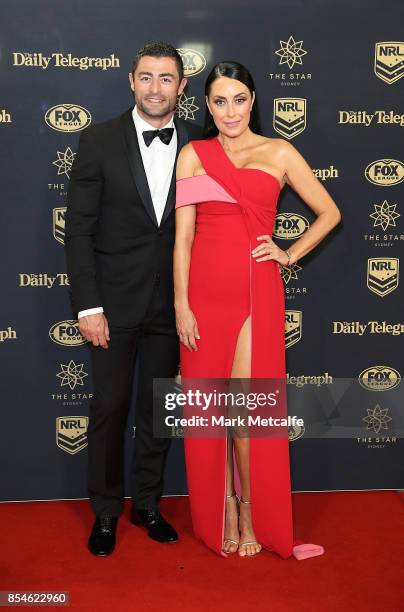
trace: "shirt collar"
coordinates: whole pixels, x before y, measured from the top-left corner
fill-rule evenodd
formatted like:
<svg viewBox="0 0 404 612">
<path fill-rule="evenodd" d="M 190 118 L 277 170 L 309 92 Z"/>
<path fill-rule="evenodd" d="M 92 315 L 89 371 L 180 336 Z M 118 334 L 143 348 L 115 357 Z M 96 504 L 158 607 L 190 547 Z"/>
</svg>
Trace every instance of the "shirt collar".
<svg viewBox="0 0 404 612">
<path fill-rule="evenodd" d="M 139 137 L 143 131 L 150 130 L 155 130 L 156 128 L 145 121 L 139 114 L 137 110 L 137 106 L 135 105 L 132 112 L 133 121 Z M 174 114 L 168 123 L 164 125 L 161 129 L 169 127 L 175 127 L 174 120 Z M 138 139 L 142 141 L 144 139 Z"/>
</svg>

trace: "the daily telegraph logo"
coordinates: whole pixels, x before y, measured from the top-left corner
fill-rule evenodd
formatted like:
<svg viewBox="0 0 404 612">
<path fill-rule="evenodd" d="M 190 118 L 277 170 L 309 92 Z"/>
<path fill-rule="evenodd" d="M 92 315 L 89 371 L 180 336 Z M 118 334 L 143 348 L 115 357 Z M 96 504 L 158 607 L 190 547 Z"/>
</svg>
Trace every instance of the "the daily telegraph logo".
<svg viewBox="0 0 404 612">
<path fill-rule="evenodd" d="M 390 109 L 390 111 L 378 110 L 372 113 L 366 111 L 340 110 L 338 113 L 338 124 L 361 125 L 368 127 L 373 124 L 379 124 L 384 125 L 389 124 L 398 125 L 402 127 L 404 126 L 404 114 L 399 114 Z"/>
<path fill-rule="evenodd" d="M 367 275 L 367 287 L 373 292 L 379 296 L 384 297 L 396 289 L 399 283 L 399 258 L 392 258 L 386 257 L 384 258 L 368 258 Z"/>
<path fill-rule="evenodd" d="M 274 130 L 289 140 L 295 137 L 304 131 L 306 127 L 306 98 L 274 98 L 273 117 L 273 124 Z"/>
<path fill-rule="evenodd" d="M 187 97 L 183 92 L 177 99 L 176 109 L 176 113 L 178 117 L 186 120 L 195 120 L 195 114 L 199 107 L 195 103 L 195 96 Z"/>
<path fill-rule="evenodd" d="M 64 287 L 69 286 L 69 282 L 68 277 L 66 273 L 59 273 L 55 275 L 50 275 L 46 273 L 21 273 L 18 275 L 19 281 L 19 287 L 44 287 L 50 289 L 54 286 L 59 286 Z"/>
<path fill-rule="evenodd" d="M 324 182 L 325 181 L 329 179 L 338 178 L 339 178 L 339 170 L 332 165 L 327 168 L 316 169 L 312 169 L 315 176 L 315 177 Z"/>
<path fill-rule="evenodd" d="M 84 449 L 87 445 L 87 438 L 88 416 L 62 416 L 56 418 L 56 443 L 58 447 L 69 454 L 73 455 Z"/>
<path fill-rule="evenodd" d="M 386 321 L 379 321 L 375 320 L 366 322 L 356 321 L 332 321 L 332 334 L 345 334 L 362 336 L 366 333 L 373 334 L 387 334 L 395 337 L 404 334 L 404 323 L 400 322 L 396 323 L 390 323 Z"/>
<path fill-rule="evenodd" d="M 7 340 L 16 340 L 17 338 L 17 334 L 15 330 L 10 326 L 6 329 L 0 330 L 0 344 L 6 341 Z"/>
<path fill-rule="evenodd" d="M 9 112 L 5 109 L 0 109 L 0 124 L 7 124 L 12 123 L 12 117 L 10 112 Z"/>
<path fill-rule="evenodd" d="M 301 339 L 302 335 L 302 311 L 294 310 L 285 310 L 285 345 L 286 349 L 297 343 Z"/>
<path fill-rule="evenodd" d="M 82 106 L 71 104 L 60 104 L 48 109 L 45 115 L 45 121 L 48 126 L 53 129 L 60 132 L 76 132 L 85 129 L 91 124 L 92 118 L 90 112 Z"/>
<path fill-rule="evenodd" d="M 374 71 L 377 77 L 390 85 L 399 80 L 404 74 L 404 42 L 385 42 L 377 42 L 375 46 L 374 65 Z"/>
<path fill-rule="evenodd" d="M 59 345 L 68 347 L 84 345 L 87 341 L 81 334 L 79 330 L 78 321 L 74 320 L 64 320 L 53 325 L 49 331 L 49 336 L 52 341 Z"/>
<path fill-rule="evenodd" d="M 368 181 L 379 186 L 387 187 L 399 184 L 404 180 L 404 165 L 401 161 L 393 159 L 380 159 L 372 162 L 365 168 L 365 176 Z"/>
<path fill-rule="evenodd" d="M 60 244 L 64 245 L 65 237 L 65 218 L 67 207 L 58 207 L 53 209 L 53 216 L 52 220 L 53 224 L 53 236 Z"/>
<path fill-rule="evenodd" d="M 104 71 L 120 67 L 120 60 L 113 53 L 106 57 L 91 57 L 85 56 L 83 57 L 75 56 L 71 53 L 52 53 L 50 56 L 40 52 L 29 53 L 31 52 L 12 52 L 12 66 L 19 67 L 39 68 L 45 70 L 51 67 L 60 68 L 77 68 L 83 71 L 94 68 Z"/>
<path fill-rule="evenodd" d="M 202 72 L 206 66 L 206 60 L 203 54 L 193 49 L 189 48 L 178 48 L 177 50 L 182 59 L 184 68 L 184 77 L 188 78 L 189 77 L 194 76 Z"/>
<path fill-rule="evenodd" d="M 295 239 L 302 235 L 309 227 L 309 223 L 307 219 L 298 213 L 281 213 L 276 216 L 275 221 L 273 234 L 276 238 L 290 240 Z"/>
<path fill-rule="evenodd" d="M 376 365 L 364 369 L 358 376 L 358 380 L 361 386 L 367 390 L 375 391 L 379 392 L 380 391 L 392 390 L 400 384 L 401 380 L 401 376 L 397 369 L 384 365 Z"/>
</svg>

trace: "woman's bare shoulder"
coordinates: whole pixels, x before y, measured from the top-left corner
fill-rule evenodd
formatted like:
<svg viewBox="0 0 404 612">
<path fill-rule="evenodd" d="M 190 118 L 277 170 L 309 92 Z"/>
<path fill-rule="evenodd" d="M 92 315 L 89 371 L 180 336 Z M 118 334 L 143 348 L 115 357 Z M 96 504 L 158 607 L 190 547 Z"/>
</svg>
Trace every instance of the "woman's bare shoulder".
<svg viewBox="0 0 404 612">
<path fill-rule="evenodd" d="M 179 179 L 188 177 L 193 176 L 195 171 L 200 163 L 197 155 L 194 148 L 191 143 L 187 143 L 182 147 L 180 152 L 178 156 L 176 170 L 176 178 Z"/>
<path fill-rule="evenodd" d="M 261 145 L 266 154 L 280 158 L 286 159 L 300 154 L 298 151 L 288 140 L 281 138 L 272 138 L 264 137 Z"/>
</svg>

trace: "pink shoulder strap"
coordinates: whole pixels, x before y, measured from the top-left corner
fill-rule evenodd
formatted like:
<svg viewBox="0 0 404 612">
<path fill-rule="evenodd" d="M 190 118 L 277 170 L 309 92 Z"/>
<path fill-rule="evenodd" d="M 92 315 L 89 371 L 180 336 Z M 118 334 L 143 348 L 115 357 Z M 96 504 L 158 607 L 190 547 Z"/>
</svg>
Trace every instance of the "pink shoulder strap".
<svg viewBox="0 0 404 612">
<path fill-rule="evenodd" d="M 232 203 L 237 203 L 237 200 L 232 197 L 221 185 L 210 176 L 204 174 L 176 180 L 176 201 L 175 208 L 179 208 L 188 205 L 211 201 L 216 201 Z"/>
</svg>

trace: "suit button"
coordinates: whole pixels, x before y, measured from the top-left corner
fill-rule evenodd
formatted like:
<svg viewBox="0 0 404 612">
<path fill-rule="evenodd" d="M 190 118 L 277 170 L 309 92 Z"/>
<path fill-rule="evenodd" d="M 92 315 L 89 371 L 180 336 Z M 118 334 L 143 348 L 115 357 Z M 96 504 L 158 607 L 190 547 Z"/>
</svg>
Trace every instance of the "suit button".
<svg viewBox="0 0 404 612">
<path fill-rule="evenodd" d="M 162 230 L 158 230 L 158 232 L 157 232 L 160 237 L 163 233 L 163 231 Z"/>
<path fill-rule="evenodd" d="M 159 284 L 160 280 L 160 274 L 158 273 L 156 274 L 155 275 L 155 283 L 158 284 Z"/>
</svg>

